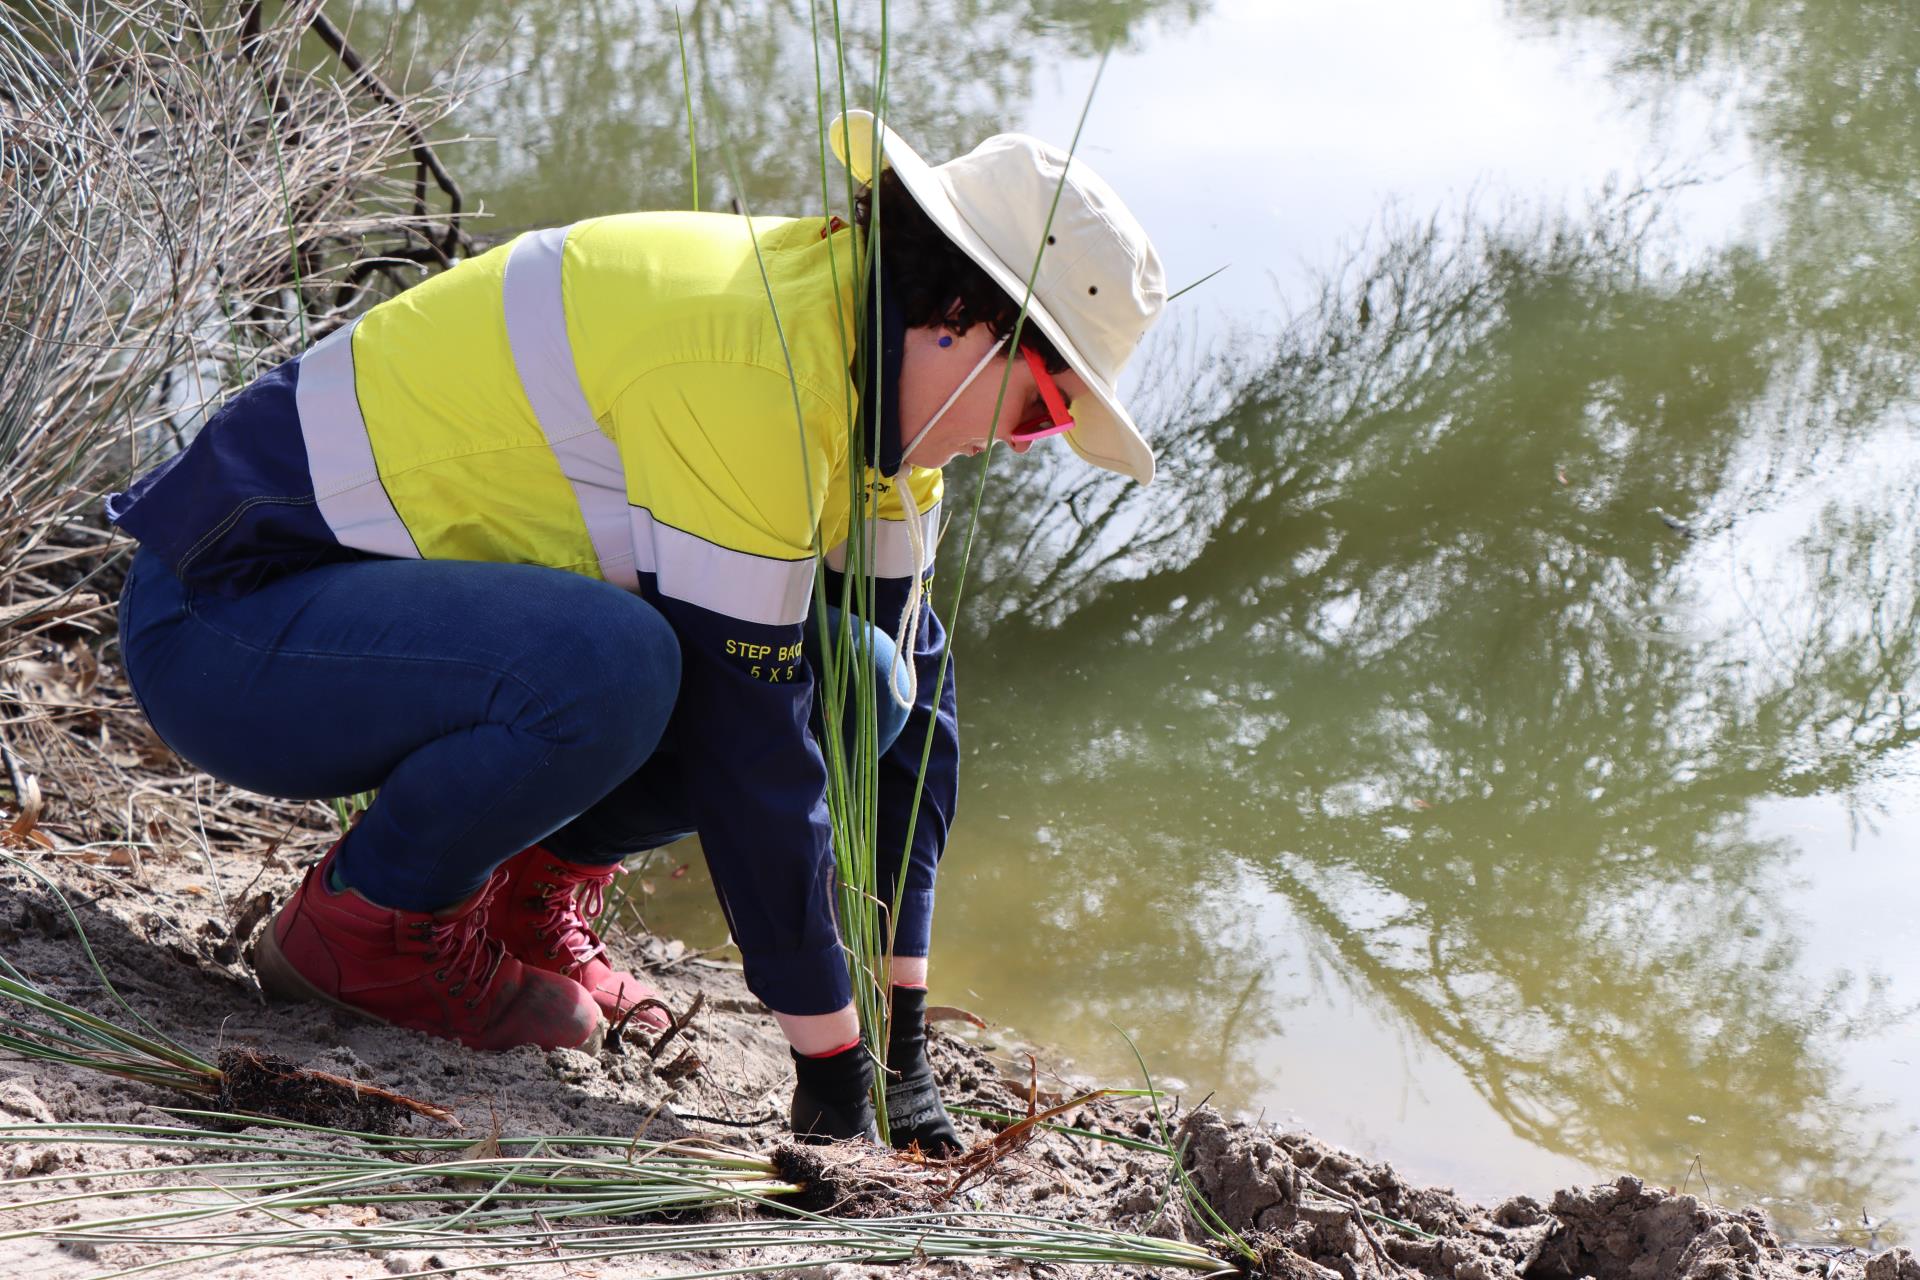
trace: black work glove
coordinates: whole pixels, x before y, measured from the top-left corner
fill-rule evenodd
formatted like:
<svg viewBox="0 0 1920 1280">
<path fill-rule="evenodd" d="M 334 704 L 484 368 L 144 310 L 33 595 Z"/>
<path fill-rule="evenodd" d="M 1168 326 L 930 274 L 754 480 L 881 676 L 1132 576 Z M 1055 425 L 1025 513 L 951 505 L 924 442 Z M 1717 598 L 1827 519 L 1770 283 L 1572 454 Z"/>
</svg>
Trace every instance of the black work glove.
<svg viewBox="0 0 1920 1280">
<path fill-rule="evenodd" d="M 903 1151 L 916 1142 L 923 1154 L 941 1159 L 959 1154 L 963 1149 L 952 1122 L 942 1103 L 938 1088 L 925 1053 L 926 990 L 893 985 L 887 1068 L 886 1105 L 891 1145 Z"/>
<path fill-rule="evenodd" d="M 792 1053 L 797 1076 L 790 1114 L 791 1127 L 799 1141 L 817 1143 L 861 1137 L 877 1144 L 879 1139 L 871 1098 L 872 1062 L 864 1044 L 857 1044 L 829 1057 L 808 1057 Z"/>
</svg>

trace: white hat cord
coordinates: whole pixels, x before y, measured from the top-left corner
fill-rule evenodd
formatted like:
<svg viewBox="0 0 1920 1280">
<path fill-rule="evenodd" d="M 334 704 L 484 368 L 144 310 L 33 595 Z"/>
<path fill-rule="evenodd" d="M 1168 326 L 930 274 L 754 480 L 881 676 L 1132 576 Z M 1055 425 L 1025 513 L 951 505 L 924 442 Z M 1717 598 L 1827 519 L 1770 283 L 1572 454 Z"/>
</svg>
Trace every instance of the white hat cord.
<svg viewBox="0 0 1920 1280">
<path fill-rule="evenodd" d="M 905 519 L 912 564 L 912 574 L 908 598 L 895 641 L 894 669 L 889 672 L 888 689 L 896 704 L 911 712 L 918 700 L 917 667 L 910 657 L 917 647 L 924 590 L 922 574 L 929 558 L 924 524 L 909 482 L 909 467 L 904 464 L 895 479 L 895 488 L 903 500 Z M 906 690 L 902 694 L 896 677 L 903 665 L 905 670 Z"/>
<path fill-rule="evenodd" d="M 904 473 L 906 460 L 990 362 L 1005 346 L 1008 340 L 1006 336 L 1002 336 L 997 341 L 950 394 L 916 435 L 903 447 L 901 455 Z"/>
<path fill-rule="evenodd" d="M 909 656 L 917 646 L 920 623 L 920 609 L 924 596 L 923 573 L 930 559 L 923 514 L 919 510 L 909 481 L 911 466 L 906 460 L 1006 344 L 1008 339 L 1002 335 L 950 394 L 903 450 L 900 470 L 893 479 L 896 492 L 902 501 L 912 569 L 908 598 L 895 639 L 894 668 L 889 672 L 888 689 L 897 705 L 911 711 L 917 701 L 917 668 Z M 907 691 L 902 695 L 896 677 L 904 663 Z"/>
</svg>

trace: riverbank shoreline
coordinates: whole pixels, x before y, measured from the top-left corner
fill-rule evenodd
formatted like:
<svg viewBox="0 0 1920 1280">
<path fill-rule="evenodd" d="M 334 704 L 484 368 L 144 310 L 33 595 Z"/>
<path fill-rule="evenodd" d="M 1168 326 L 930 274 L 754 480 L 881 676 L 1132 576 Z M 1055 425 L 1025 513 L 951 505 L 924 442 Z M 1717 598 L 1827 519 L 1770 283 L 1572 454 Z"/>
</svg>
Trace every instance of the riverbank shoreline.
<svg viewBox="0 0 1920 1280">
<path fill-rule="evenodd" d="M 766 1152 L 782 1143 L 790 1066 L 778 1030 L 733 967 L 705 960 L 662 938 L 614 936 L 611 949 L 654 979 L 675 1011 L 699 1010 L 657 1058 L 630 1036 L 621 1051 L 484 1054 L 312 1006 L 264 1004 L 246 958 L 270 911 L 325 846 L 304 833 L 298 843 L 259 860 L 190 853 L 130 859 L 73 850 L 16 852 L 75 903 L 94 956 L 139 1014 L 199 1052 L 249 1047 L 448 1107 L 472 1136 L 624 1132 L 650 1140 L 699 1137 Z M 1303 1134 L 1170 1106 L 1167 1115 L 1191 1178 L 1226 1223 L 1263 1251 L 1262 1273 L 1329 1280 L 1412 1275 L 1448 1280 L 1512 1277 L 1827 1277 L 1920 1280 L 1920 1265 L 1901 1249 L 1880 1255 L 1781 1244 L 1758 1211 L 1732 1209 L 1628 1179 L 1483 1205 L 1404 1181 L 1389 1165 L 1370 1163 Z M 1104 1229 L 1209 1242 L 1193 1212 L 1167 1193 L 1170 1160 L 1152 1151 L 1054 1132 L 1005 1157 L 958 1196 L 954 1207 L 976 1211 L 1038 1213 Z M 154 1088 L 59 1066 L 0 1063 L 0 1110 L 9 1124 L 180 1123 L 158 1108 L 183 1101 Z M 114 1013 L 64 912 L 29 872 L 12 865 L 0 870 L 0 936 L 13 963 L 32 980 L 81 1006 Z M 525 1255 L 452 1247 L 435 1251 L 332 1250 L 195 1263 L 195 1275 L 273 1275 L 282 1280 L 419 1274 L 531 1264 Z M 1024 1115 L 1026 1090 L 981 1046 L 940 1033 L 932 1052 L 949 1104 Z M 56 1138 L 0 1146 L 0 1169 L 11 1179 L 64 1173 L 111 1179 L 159 1158 L 137 1145 L 63 1143 Z M 168 1248 L 144 1241 L 63 1246 L 42 1237 L 26 1241 L 13 1275 L 65 1280 L 165 1261 Z M 1140 1275 L 1138 1268 L 1034 1268 L 998 1261 L 928 1262 L 878 1269 L 844 1261 L 826 1264 L 795 1250 L 782 1272 L 847 1280 L 857 1276 Z M 164 1200 L 28 1207 L 0 1181 L 0 1229 L 16 1231 L 133 1212 Z M 1161 1138 L 1151 1112 L 1137 1102 L 1092 1101 L 1060 1117 L 1074 1127 L 1152 1144 Z M 668 1275 L 742 1264 L 705 1254 L 590 1269 L 597 1275 Z M 303 1211 L 303 1221 L 351 1229 L 353 1207 Z M 990 1140 L 993 1128 L 966 1116 L 959 1123 L 969 1144 Z M 1040 1083 L 1038 1106 L 1064 1101 Z"/>
</svg>

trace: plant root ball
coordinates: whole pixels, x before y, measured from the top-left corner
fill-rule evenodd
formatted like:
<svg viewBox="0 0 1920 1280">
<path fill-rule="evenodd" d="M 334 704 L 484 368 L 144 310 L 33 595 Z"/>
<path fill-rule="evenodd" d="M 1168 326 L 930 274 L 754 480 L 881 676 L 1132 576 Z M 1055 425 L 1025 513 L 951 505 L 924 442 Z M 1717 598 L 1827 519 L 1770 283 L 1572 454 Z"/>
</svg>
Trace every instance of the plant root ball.
<svg viewBox="0 0 1920 1280">
<path fill-rule="evenodd" d="M 364 1089 L 339 1077 L 309 1071 L 280 1056 L 239 1047 L 221 1052 L 218 1063 L 223 1077 L 218 1103 L 223 1110 L 248 1113 L 334 1129 L 349 1129 L 388 1134 L 402 1133 L 410 1127 L 411 1110 L 379 1090 Z"/>
<path fill-rule="evenodd" d="M 772 1154 L 772 1163 L 779 1176 L 804 1188 L 802 1192 L 786 1202 L 811 1212 L 849 1218 L 881 1217 L 925 1210 L 931 1206 L 935 1188 L 922 1169 L 904 1162 L 897 1154 L 858 1140 L 818 1145 L 792 1143 L 779 1145 Z"/>
</svg>

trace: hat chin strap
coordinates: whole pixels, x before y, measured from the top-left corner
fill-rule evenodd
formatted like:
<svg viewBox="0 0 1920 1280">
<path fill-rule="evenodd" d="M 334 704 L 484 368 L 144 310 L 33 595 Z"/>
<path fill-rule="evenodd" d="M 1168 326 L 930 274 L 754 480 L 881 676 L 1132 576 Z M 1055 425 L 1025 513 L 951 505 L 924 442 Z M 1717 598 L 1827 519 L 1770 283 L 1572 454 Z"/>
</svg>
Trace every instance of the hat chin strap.
<svg viewBox="0 0 1920 1280">
<path fill-rule="evenodd" d="M 927 532 L 909 481 L 911 466 L 907 459 L 972 383 L 1007 344 L 1007 337 L 1003 336 L 994 343 L 903 450 L 900 472 L 893 478 L 896 492 L 901 497 L 912 563 L 912 573 L 908 598 L 895 639 L 894 669 L 889 672 L 888 690 L 897 705 L 911 711 L 917 701 L 917 668 L 911 657 L 917 646 L 924 589 L 923 574 L 930 557 Z M 896 677 L 904 664 L 906 688 L 903 693 Z"/>
<path fill-rule="evenodd" d="M 1006 346 L 1007 338 L 1002 335 L 951 393 L 920 430 L 902 450 L 903 470 L 907 459 L 990 362 Z"/>
</svg>

